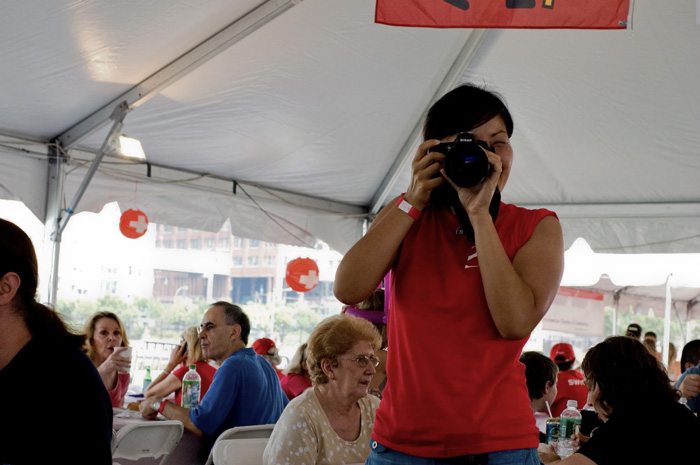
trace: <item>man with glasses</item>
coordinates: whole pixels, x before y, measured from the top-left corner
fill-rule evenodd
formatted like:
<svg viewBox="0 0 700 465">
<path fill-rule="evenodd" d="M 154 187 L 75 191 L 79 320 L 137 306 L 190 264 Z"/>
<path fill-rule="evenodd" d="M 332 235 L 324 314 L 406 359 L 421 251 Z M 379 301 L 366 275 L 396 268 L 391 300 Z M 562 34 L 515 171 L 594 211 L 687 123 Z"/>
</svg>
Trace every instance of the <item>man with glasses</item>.
<svg viewBox="0 0 700 465">
<path fill-rule="evenodd" d="M 288 401 L 280 385 L 279 379 L 272 366 L 263 358 L 257 355 L 253 349 L 246 347 L 250 330 L 250 323 L 248 317 L 239 306 L 221 301 L 213 304 L 205 314 L 198 330 L 204 356 L 215 361 L 220 366 L 206 396 L 201 401 L 200 405 L 190 410 L 158 397 L 150 397 L 141 403 L 141 413 L 146 418 L 154 420 L 159 412 L 167 418 L 181 421 L 187 430 L 198 436 L 206 435 L 213 442 L 220 433 L 229 428 L 240 426 L 276 423 Z"/>
</svg>

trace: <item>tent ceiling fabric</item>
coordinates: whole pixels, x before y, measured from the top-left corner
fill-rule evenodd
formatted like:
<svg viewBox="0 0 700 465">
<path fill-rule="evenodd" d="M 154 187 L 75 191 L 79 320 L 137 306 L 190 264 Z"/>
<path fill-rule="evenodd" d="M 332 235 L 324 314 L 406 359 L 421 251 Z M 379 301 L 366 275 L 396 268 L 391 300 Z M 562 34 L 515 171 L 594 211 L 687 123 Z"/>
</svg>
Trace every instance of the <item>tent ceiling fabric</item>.
<svg viewBox="0 0 700 465">
<path fill-rule="evenodd" d="M 134 108 L 126 117 L 122 133 L 141 139 L 150 163 L 190 171 L 182 176 L 163 171 L 149 180 L 142 174 L 114 173 L 109 164 L 99 168 L 78 209 L 95 211 L 116 199 L 124 209 L 132 206 L 135 182 L 139 181 L 137 203 L 153 221 L 214 230 L 230 217 L 234 234 L 297 245 L 317 236 L 343 253 L 361 236 L 364 216 L 391 166 L 414 135 L 414 128 L 473 31 L 390 27 L 374 24 L 374 1 L 331 2 L 302 0 Z M 696 1 L 635 1 L 632 31 L 528 30 L 489 30 L 460 80 L 484 84 L 504 95 L 514 115 L 515 167 L 503 200 L 525 206 L 547 206 L 560 213 L 567 247 L 581 235 L 598 251 L 631 252 L 700 252 L 700 165 L 696 156 L 700 151 L 700 29 L 696 23 Z M 46 164 L 42 145 L 26 148 L 31 141 L 48 142 L 265 2 L 248 0 L 175 0 L 88 2 L 26 0 L 0 3 L 0 106 L 0 197 L 23 200 L 41 219 L 44 215 Z M 69 201 L 85 173 L 84 152 L 97 152 L 108 130 L 106 125 L 79 142 L 67 167 L 66 196 Z M 259 202 L 256 206 L 244 193 L 205 187 L 234 179 Z M 391 198 L 407 187 L 410 173 L 405 169 L 390 194 Z M 212 174 L 191 185 L 169 181 L 193 177 L 191 172 Z M 25 141 L 25 152 L 17 152 L 10 135 Z M 665 213 L 639 205 L 667 205 Z M 276 189 L 275 196 L 259 187 Z"/>
</svg>

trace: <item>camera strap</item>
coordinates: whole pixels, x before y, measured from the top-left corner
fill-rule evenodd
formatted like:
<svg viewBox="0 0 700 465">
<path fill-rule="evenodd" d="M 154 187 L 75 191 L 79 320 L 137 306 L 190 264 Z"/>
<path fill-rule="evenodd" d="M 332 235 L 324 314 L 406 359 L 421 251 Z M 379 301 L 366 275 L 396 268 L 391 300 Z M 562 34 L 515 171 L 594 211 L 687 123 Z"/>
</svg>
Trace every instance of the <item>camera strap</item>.
<svg viewBox="0 0 700 465">
<path fill-rule="evenodd" d="M 456 231 L 456 235 L 463 235 L 471 242 L 475 242 L 474 231 L 466 211 L 460 201 L 458 196 L 456 194 L 453 198 L 453 207 L 457 216 L 460 226 Z M 501 196 L 499 188 L 496 187 L 489 206 L 489 212 L 494 222 L 496 221 L 501 201 Z"/>
</svg>

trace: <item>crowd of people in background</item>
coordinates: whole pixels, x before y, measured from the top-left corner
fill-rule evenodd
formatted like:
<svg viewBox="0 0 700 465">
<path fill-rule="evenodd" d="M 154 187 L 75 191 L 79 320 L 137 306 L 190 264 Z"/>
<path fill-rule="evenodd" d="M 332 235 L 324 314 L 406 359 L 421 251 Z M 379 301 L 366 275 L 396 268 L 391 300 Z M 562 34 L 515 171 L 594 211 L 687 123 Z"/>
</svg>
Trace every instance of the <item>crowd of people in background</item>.
<svg viewBox="0 0 700 465">
<path fill-rule="evenodd" d="M 230 427 L 257 424 L 275 424 L 264 454 L 264 463 L 361 463 L 369 457 L 377 441 L 372 439 L 382 396 L 381 388 L 388 384 L 387 372 L 379 373 L 388 352 L 385 290 L 379 289 L 358 305 L 344 307 L 342 313 L 319 323 L 306 343 L 301 344 L 283 372 L 277 367 L 281 361 L 275 342 L 266 337 L 247 345 L 251 322 L 240 306 L 216 301 L 203 316 L 202 324 L 184 331 L 165 368 L 145 390 L 146 399 L 138 405 L 144 418 L 153 419 L 158 415 L 182 421 L 187 430 L 211 443 Z M 676 441 L 690 441 L 700 434 L 700 425 L 695 415 L 700 407 L 700 340 L 689 341 L 683 348 L 679 364 L 683 372 L 673 384 L 656 348 L 656 335 L 633 322 L 624 335 L 611 337 L 587 350 L 579 366 L 573 346 L 565 342 L 554 344 L 547 355 L 529 350 L 520 354 L 533 426 L 538 429 L 538 460 L 547 463 L 594 464 L 675 462 L 685 456 L 664 445 Z M 112 408 L 123 406 L 132 360 L 123 353 L 130 347 L 126 331 L 117 314 L 99 311 L 86 320 L 82 334 L 72 334 L 54 311 L 34 301 L 36 280 L 33 253 L 21 229 L 0 219 L 0 233 L 21 246 L 12 251 L 6 242 L 2 245 L 10 259 L 0 272 L 0 332 L 9 343 L 0 348 L 0 381 L 16 375 L 31 379 L 24 366 L 48 347 L 51 351 L 41 353 L 42 361 L 61 356 L 56 366 L 78 379 L 83 407 L 77 410 L 76 429 L 86 420 L 95 425 L 85 436 L 92 438 L 90 447 L 81 446 L 84 456 L 57 446 L 51 457 L 69 454 L 73 463 L 108 463 Z M 599 419 L 592 432 L 574 434 L 577 453 L 562 460 L 553 445 L 546 446 L 546 420 L 560 415 L 569 400 L 575 400 L 580 409 L 593 411 Z M 192 363 L 203 380 L 201 405 L 191 410 L 180 407 L 182 379 Z M 6 463 L 22 463 L 25 458 L 41 460 L 45 451 L 23 452 L 22 461 L 7 448 L 0 448 L 0 458 Z M 22 441 L 13 430 L 0 426 L 8 437 Z M 59 434 L 55 440 L 71 445 L 72 441 Z M 54 369 L 47 364 L 42 377 Z M 645 443 L 645 448 L 633 448 L 634 443 Z M 40 383 L 27 386 L 30 394 Z M 674 425 L 674 428 L 658 428 L 654 425 Z M 16 264 L 27 259 L 31 265 Z"/>
<path fill-rule="evenodd" d="M 447 93 L 428 110 L 423 137 L 413 160 L 410 186 L 381 211 L 365 235 L 344 256 L 335 278 L 334 293 L 345 305 L 341 313 L 320 322 L 283 371 L 278 346 L 267 336 L 249 344 L 251 322 L 241 307 L 225 301 L 214 302 L 205 312 L 199 326 L 187 328 L 164 369 L 153 381 L 136 407 L 145 419 L 165 418 L 180 421 L 188 433 L 199 436 L 210 445 L 226 430 L 238 426 L 275 424 L 263 455 L 264 464 L 337 464 L 346 463 L 431 465 L 456 463 L 536 465 L 559 462 L 567 464 L 678 463 L 687 453 L 676 444 L 691 444 L 700 434 L 700 422 L 695 415 L 700 407 L 700 339 L 684 345 L 679 366 L 666 371 L 656 348 L 656 335 L 633 322 L 623 336 L 612 336 L 588 349 L 579 367 L 573 346 L 565 342 L 554 344 L 547 354 L 523 350 L 530 334 L 545 315 L 556 294 L 563 271 L 563 236 L 556 214 L 545 209 L 529 210 L 499 201 L 511 173 L 513 120 L 501 96 L 467 83 Z M 12 223 L 0 219 L 0 396 L 11 400 L 3 415 L 14 420 L 0 422 L 0 449 L 0 463 L 111 463 L 112 408 L 123 407 L 130 380 L 131 350 L 124 325 L 115 313 L 97 312 L 86 321 L 82 334 L 72 333 L 55 311 L 36 302 L 38 267 L 31 240 Z M 571 399 L 579 409 L 593 410 L 600 421 L 592 430 L 573 434 L 577 453 L 562 459 L 546 434 L 546 419 L 559 416 Z M 476 148 L 490 167 L 477 184 L 465 185 L 449 177 L 443 161 L 457 142 L 469 137 L 484 142 Z M 42 427 L 51 431 L 40 448 L 32 447 L 27 433 L 40 415 L 46 394 L 75 403 L 70 417 L 53 426 L 51 417 L 42 416 Z M 182 379 L 193 364 L 202 382 L 200 403 L 189 409 L 180 405 Z"/>
</svg>

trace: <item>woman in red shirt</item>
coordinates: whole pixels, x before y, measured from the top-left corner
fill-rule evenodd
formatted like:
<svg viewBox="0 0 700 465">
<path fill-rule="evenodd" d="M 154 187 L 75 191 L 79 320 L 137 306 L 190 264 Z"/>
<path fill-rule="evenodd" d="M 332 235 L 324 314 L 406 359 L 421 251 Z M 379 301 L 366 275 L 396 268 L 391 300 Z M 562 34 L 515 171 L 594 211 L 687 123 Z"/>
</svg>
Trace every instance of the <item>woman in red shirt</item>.
<svg viewBox="0 0 700 465">
<path fill-rule="evenodd" d="M 189 368 L 190 363 L 196 365 L 196 370 L 201 378 L 201 398 L 207 393 L 217 369 L 209 364 L 202 352 L 201 341 L 198 336 L 197 327 L 193 325 L 183 333 L 181 343 L 172 352 L 165 369 L 148 387 L 144 393 L 145 397 L 157 396 L 166 397 L 175 392 L 175 403 L 180 407 L 182 395 L 182 381 Z"/>
</svg>

